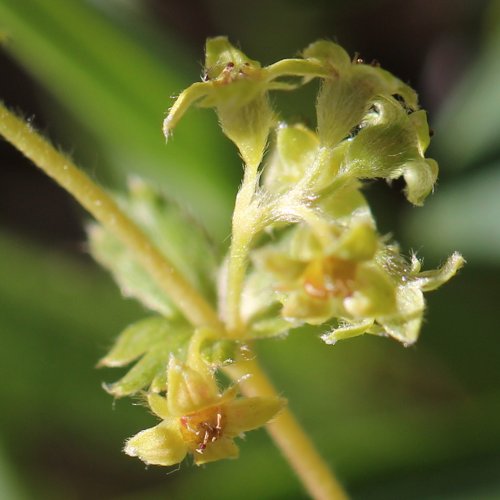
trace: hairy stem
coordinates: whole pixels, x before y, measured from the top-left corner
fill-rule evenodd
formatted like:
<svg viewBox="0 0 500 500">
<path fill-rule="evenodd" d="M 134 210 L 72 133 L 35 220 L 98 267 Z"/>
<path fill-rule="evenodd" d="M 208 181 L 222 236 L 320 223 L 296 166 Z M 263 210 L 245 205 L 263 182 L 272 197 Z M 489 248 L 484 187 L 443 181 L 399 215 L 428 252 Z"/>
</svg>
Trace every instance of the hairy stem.
<svg viewBox="0 0 500 500">
<path fill-rule="evenodd" d="M 57 150 L 28 124 L 7 109 L 0 103 L 0 134 L 73 196 L 83 207 L 127 246 L 132 250 L 141 264 L 169 296 L 189 321 L 196 325 L 218 327 L 220 323 L 218 317 L 208 303 L 184 278 L 174 267 L 163 254 L 161 254 L 148 238 L 119 208 L 112 198 L 98 186 L 67 157 Z"/>
<path fill-rule="evenodd" d="M 248 262 L 248 254 L 252 240 L 258 229 L 259 210 L 257 205 L 252 205 L 258 181 L 258 173 L 257 166 L 246 166 L 242 185 L 237 195 L 233 214 L 232 229 L 232 238 L 228 263 L 228 272 L 226 314 L 227 329 L 230 336 L 237 337 L 243 333 L 243 327 L 241 313 L 241 295 Z"/>
<path fill-rule="evenodd" d="M 301 427 L 290 410 L 286 407 L 274 420 L 267 424 L 267 430 L 313 499 L 321 500 L 338 500 L 347 499 L 347 495 L 320 455 L 307 435 Z M 225 370 L 235 381 L 239 381 L 239 385 L 245 395 L 250 397 L 255 396 L 278 397 L 279 394 L 255 359 L 248 361 L 242 361 L 229 366 Z"/>
</svg>

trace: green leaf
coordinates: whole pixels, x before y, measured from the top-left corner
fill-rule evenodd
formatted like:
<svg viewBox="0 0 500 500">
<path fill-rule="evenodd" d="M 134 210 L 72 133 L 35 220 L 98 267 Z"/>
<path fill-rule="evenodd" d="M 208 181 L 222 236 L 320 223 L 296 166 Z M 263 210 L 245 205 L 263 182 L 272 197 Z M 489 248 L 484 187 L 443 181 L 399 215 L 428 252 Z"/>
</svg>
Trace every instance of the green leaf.
<svg viewBox="0 0 500 500">
<path fill-rule="evenodd" d="M 121 397 L 133 394 L 150 385 L 150 389 L 157 393 L 166 389 L 166 375 L 169 358 L 173 353 L 177 356 L 185 351 L 188 342 L 192 334 L 192 327 L 181 320 L 174 321 L 161 317 L 151 317 L 132 324 L 121 333 L 111 351 L 99 362 L 99 366 L 113 367 L 124 366 L 140 357 L 139 361 L 130 369 L 126 375 L 116 382 L 105 386 L 106 390 L 116 397 Z"/>
<path fill-rule="evenodd" d="M 203 228 L 185 211 L 165 195 L 139 179 L 133 179 L 129 182 L 130 196 L 120 199 L 123 209 L 132 217 L 173 264 L 188 280 L 194 287 L 212 301 L 215 299 L 215 286 L 214 281 L 217 273 L 218 261 L 215 248 Z"/>
<path fill-rule="evenodd" d="M 158 285 L 152 280 L 150 276 L 137 262 L 133 253 L 122 244 L 119 240 L 103 227 L 97 224 L 92 224 L 88 229 L 89 244 L 92 255 L 99 263 L 110 271 L 120 288 L 123 295 L 127 297 L 133 297 L 143 304 L 146 308 L 159 313 L 166 317 L 173 317 L 176 313 L 176 309 L 168 297 Z"/>
<path fill-rule="evenodd" d="M 196 289 L 213 302 L 215 298 L 215 288 L 214 281 L 217 270 L 217 261 L 213 247 L 200 227 L 182 213 L 179 207 L 167 200 L 165 196 L 156 191 L 140 180 L 134 179 L 129 184 L 131 193 L 127 196 L 121 196 L 118 200 L 122 208 L 145 232 L 162 252 Z M 135 297 L 147 307 L 165 316 L 175 315 L 175 309 L 167 295 L 163 292 L 137 262 L 134 255 L 105 228 L 97 224 L 92 224 L 89 229 L 90 252 L 102 265 L 110 270 L 125 295 Z"/>
<path fill-rule="evenodd" d="M 171 328 L 171 325 L 164 317 L 154 316 L 134 323 L 128 327 L 121 333 L 110 352 L 103 358 L 99 361 L 99 366 L 115 367 L 119 367 L 127 365 L 141 356 L 149 350 L 151 344 L 156 343 L 164 339 L 166 335 Z"/>
</svg>

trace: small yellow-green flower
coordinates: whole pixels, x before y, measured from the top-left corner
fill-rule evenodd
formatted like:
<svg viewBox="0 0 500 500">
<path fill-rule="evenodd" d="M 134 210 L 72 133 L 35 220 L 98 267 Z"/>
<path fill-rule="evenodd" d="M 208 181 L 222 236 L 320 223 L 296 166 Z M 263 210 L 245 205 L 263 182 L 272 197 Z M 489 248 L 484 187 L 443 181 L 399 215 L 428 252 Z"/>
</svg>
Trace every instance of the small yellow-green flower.
<svg viewBox="0 0 500 500">
<path fill-rule="evenodd" d="M 317 325 L 333 320 L 337 320 L 337 327 L 322 336 L 326 343 L 334 343 L 338 340 L 366 333 L 390 336 L 408 345 L 416 341 L 420 330 L 425 306 L 423 292 L 434 290 L 447 281 L 462 267 L 464 260 L 458 253 L 453 254 L 440 269 L 420 272 L 420 262 L 414 257 L 411 264 L 407 264 L 395 246 L 386 246 L 378 236 L 372 224 L 367 220 L 360 218 L 342 230 L 332 225 L 330 246 L 326 237 L 320 243 L 309 227 L 300 226 L 278 247 L 270 245 L 255 253 L 254 259 L 258 268 L 272 274 L 275 279 L 274 286 L 278 299 L 282 304 L 281 316 L 292 322 L 300 321 Z"/>
<path fill-rule="evenodd" d="M 284 399 L 259 397 L 237 398 L 237 388 L 233 386 L 221 394 L 218 390 L 214 376 L 208 371 L 197 371 L 172 357 L 168 369 L 168 390 L 166 398 L 154 393 L 148 394 L 148 402 L 153 412 L 162 419 L 161 423 L 154 427 L 140 432 L 126 442 L 125 451 L 129 456 L 136 456 L 148 464 L 168 466 L 181 462 L 188 453 L 192 454 L 197 465 L 226 458 L 237 458 L 239 450 L 233 440 L 245 432 L 263 426 L 281 410 L 285 403 Z"/>
<path fill-rule="evenodd" d="M 194 83 L 180 94 L 168 114 L 164 122 L 164 134 L 168 138 L 176 124 L 188 108 L 195 103 L 202 107 L 212 107 L 216 109 L 223 131 L 237 146 L 246 164 L 255 167 L 259 166 L 266 144 L 270 129 L 275 121 L 274 114 L 268 99 L 268 92 L 272 90 L 291 90 L 296 86 L 276 79 L 286 76 L 305 77 L 326 76 L 329 72 L 319 60 L 286 59 L 263 68 L 258 61 L 252 60 L 230 43 L 225 36 L 208 39 L 206 45 L 205 73 L 204 81 Z"/>
<path fill-rule="evenodd" d="M 305 321 L 312 324 L 320 324 L 334 317 L 348 317 L 358 319 L 385 314 L 393 310 L 395 303 L 395 288 L 385 272 L 375 263 L 374 256 L 380 246 L 379 240 L 371 221 L 362 219 L 353 222 L 350 228 L 344 229 L 333 225 L 320 242 L 310 228 L 304 225 L 297 227 L 279 251 L 271 246 L 260 251 L 256 256 L 257 265 L 265 268 L 276 277 L 275 288 L 283 305 L 282 314 L 285 318 Z"/>
</svg>

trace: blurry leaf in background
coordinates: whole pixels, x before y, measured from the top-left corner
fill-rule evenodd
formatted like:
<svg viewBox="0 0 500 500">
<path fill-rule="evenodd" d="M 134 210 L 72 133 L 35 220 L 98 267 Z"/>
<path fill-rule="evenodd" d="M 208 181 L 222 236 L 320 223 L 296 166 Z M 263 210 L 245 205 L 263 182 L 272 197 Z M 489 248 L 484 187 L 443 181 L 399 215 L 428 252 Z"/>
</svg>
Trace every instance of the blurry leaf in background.
<svg viewBox="0 0 500 500">
<path fill-rule="evenodd" d="M 498 137 L 498 131 L 500 127 L 500 2 L 496 0 L 491 3 L 483 21 L 487 30 L 478 54 L 460 83 L 455 88 L 445 103 L 438 118 L 435 122 L 435 127 L 438 132 L 433 142 L 433 148 L 437 155 L 446 159 L 444 163 L 445 168 L 458 169 L 477 164 L 492 155 L 500 153 Z"/>
<path fill-rule="evenodd" d="M 124 26 L 113 22 L 87 3 L 79 0 L 54 0 L 50 2 L 35 0 L 1 0 L 0 5 L 0 27 L 9 39 L 4 47 L 50 90 L 92 135 L 97 146 L 104 156 L 99 164 L 99 177 L 107 169 L 123 184 L 126 176 L 132 173 L 143 174 L 160 182 L 177 199 L 188 200 L 199 216 L 220 239 L 227 235 L 229 220 L 233 175 L 228 175 L 223 168 L 220 133 L 205 113 L 192 113 L 167 147 L 161 129 L 163 115 L 171 104 L 170 97 L 187 85 L 182 73 L 187 73 L 186 60 L 195 61 L 195 57 L 164 35 L 161 46 L 156 44 L 160 39 L 150 22 L 148 31 L 140 31 L 143 38 L 139 38 L 137 28 L 129 30 Z M 127 23 L 139 24 L 146 19 L 131 14 Z"/>
<path fill-rule="evenodd" d="M 28 497 L 21 486 L 22 482 L 20 478 L 15 476 L 7 456 L 4 455 L 3 446 L 0 446 L 0 498 L 12 500 L 23 500 L 28 498 Z"/>
<path fill-rule="evenodd" d="M 459 180 L 451 182 L 439 189 L 439 194 L 429 200 L 425 210 L 421 212 L 412 212 L 405 227 L 407 239 L 414 245 L 418 245 L 425 241 L 425 252 L 435 256 L 444 255 L 452 250 L 459 250 L 470 263 L 480 262 L 496 264 L 500 263 L 500 162 L 474 173 L 470 172 Z"/>
</svg>

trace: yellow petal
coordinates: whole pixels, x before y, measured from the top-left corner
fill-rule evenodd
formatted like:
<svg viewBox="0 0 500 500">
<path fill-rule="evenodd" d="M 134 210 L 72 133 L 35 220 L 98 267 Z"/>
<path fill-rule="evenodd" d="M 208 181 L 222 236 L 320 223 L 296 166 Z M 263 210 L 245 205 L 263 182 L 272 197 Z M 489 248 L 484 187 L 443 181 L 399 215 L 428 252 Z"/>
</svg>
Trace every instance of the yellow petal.
<svg viewBox="0 0 500 500">
<path fill-rule="evenodd" d="M 147 464 L 156 465 L 168 466 L 176 464 L 182 461 L 187 453 L 187 447 L 182 438 L 178 426 L 178 421 L 172 419 L 164 421 L 155 427 L 142 431 L 127 441 L 124 450 L 126 454 L 138 457 Z"/>
<path fill-rule="evenodd" d="M 198 465 L 223 459 L 233 459 L 238 457 L 239 451 L 233 440 L 229 438 L 221 438 L 207 445 L 206 449 L 202 452 L 196 451 L 194 453 L 194 460 L 196 465 Z"/>
<path fill-rule="evenodd" d="M 282 398 L 251 397 L 249 398 L 242 398 L 233 400 L 224 405 L 224 411 L 226 418 L 226 423 L 224 429 L 225 436 L 236 436 L 244 432 L 255 429 L 264 425 L 278 413 L 286 405 L 286 400 Z"/>
<path fill-rule="evenodd" d="M 149 407 L 157 416 L 163 419 L 167 419 L 171 417 L 171 416 L 168 410 L 168 406 L 166 398 L 163 397 L 156 393 L 150 393 L 147 397 Z"/>
<path fill-rule="evenodd" d="M 178 361 L 173 356 L 169 362 L 168 373 L 168 391 L 167 395 L 168 409 L 171 415 L 176 416 L 180 416 L 198 411 L 211 405 L 218 400 L 218 391 L 215 379 L 212 374 L 203 374 Z"/>
</svg>

